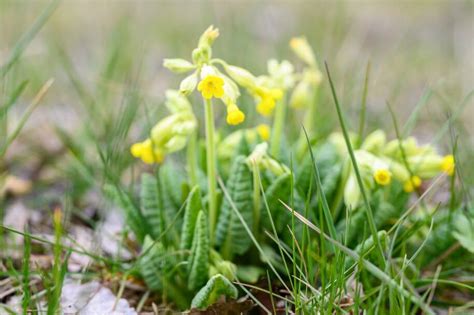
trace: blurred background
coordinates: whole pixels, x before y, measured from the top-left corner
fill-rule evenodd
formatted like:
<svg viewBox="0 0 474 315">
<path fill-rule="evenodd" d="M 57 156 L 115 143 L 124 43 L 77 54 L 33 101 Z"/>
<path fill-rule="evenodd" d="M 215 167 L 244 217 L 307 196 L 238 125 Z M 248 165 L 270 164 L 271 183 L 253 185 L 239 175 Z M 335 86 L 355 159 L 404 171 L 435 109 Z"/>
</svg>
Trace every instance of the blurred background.
<svg viewBox="0 0 474 315">
<path fill-rule="evenodd" d="M 78 178 L 85 175 L 79 166 L 73 175 L 68 160 L 88 160 L 92 166 L 102 151 L 109 153 L 104 164 L 123 171 L 129 163 L 128 147 L 131 142 L 138 140 L 159 117 L 165 89 L 177 87 L 182 78 L 163 68 L 162 61 L 165 57 L 189 58 L 200 34 L 211 24 L 219 27 L 221 35 L 214 45 L 214 54 L 233 64 L 243 66 L 258 75 L 266 72 L 266 61 L 271 58 L 295 60 L 287 45 L 292 36 L 305 35 L 316 51 L 321 68 L 326 60 L 332 73 L 339 97 L 351 126 L 356 129 L 367 62 L 371 64 L 368 95 L 367 132 L 381 127 L 394 137 L 394 128 L 386 103 L 391 103 L 399 124 L 403 126 L 418 104 L 422 104 L 418 121 L 413 132 L 420 141 L 426 143 L 435 142 L 442 152 L 450 151 L 457 136 L 459 157 L 464 161 L 467 174 L 472 171 L 467 162 L 473 157 L 474 131 L 474 104 L 471 95 L 474 85 L 474 6 L 472 1 L 219 1 L 80 1 L 64 0 L 38 34 L 3 83 L 2 89 L 10 90 L 22 80 L 29 80 L 26 92 L 10 118 L 9 124 L 14 125 L 16 112 L 21 113 L 43 84 L 51 77 L 56 80 L 42 103 L 34 113 L 7 156 L 7 166 L 16 175 L 30 178 L 35 176 L 45 183 L 56 182 L 57 176 L 64 178 Z M 47 5 L 48 1 L 19 1 L 1 0 L 0 5 L 0 65 L 7 59 L 13 46 Z M 326 78 L 322 85 L 319 117 L 321 134 L 340 129 Z M 262 119 L 250 111 L 246 125 L 253 126 Z M 449 117 L 453 117 L 448 131 L 441 135 L 440 130 Z M 299 123 L 288 125 L 289 134 L 299 128 Z M 466 184 L 473 184 L 473 176 L 465 176 Z M 299 121 L 297 113 L 292 121 Z"/>
</svg>

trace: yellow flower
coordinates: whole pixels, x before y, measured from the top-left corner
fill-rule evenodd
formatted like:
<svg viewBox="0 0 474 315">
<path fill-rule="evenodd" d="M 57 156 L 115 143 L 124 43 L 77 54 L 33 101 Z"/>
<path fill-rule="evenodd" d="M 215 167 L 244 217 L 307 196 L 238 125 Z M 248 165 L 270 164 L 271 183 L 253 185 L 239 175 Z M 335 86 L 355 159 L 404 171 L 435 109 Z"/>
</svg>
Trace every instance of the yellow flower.
<svg viewBox="0 0 474 315">
<path fill-rule="evenodd" d="M 384 186 L 389 185 L 391 181 L 391 177 L 392 175 L 390 171 L 386 169 L 379 169 L 375 171 L 373 176 L 377 184 Z"/>
<path fill-rule="evenodd" d="M 414 176 L 403 184 L 403 188 L 405 192 L 409 193 L 412 192 L 417 188 L 421 186 L 422 181 L 420 177 L 415 175 L 416 176 Z"/>
<path fill-rule="evenodd" d="M 257 110 L 260 114 L 264 116 L 268 116 L 271 115 L 276 105 L 276 100 L 282 99 L 283 93 L 280 89 L 278 89 L 264 90 L 262 89 L 257 91 L 257 95 L 260 97 L 260 101 L 257 105 Z"/>
<path fill-rule="evenodd" d="M 452 176 L 454 173 L 455 166 L 454 157 L 453 155 L 447 155 L 442 159 L 441 166 L 442 171 L 446 173 L 450 176 Z"/>
<path fill-rule="evenodd" d="M 145 163 L 149 164 L 158 163 L 162 163 L 164 159 L 164 153 L 159 148 L 155 147 L 150 139 L 148 139 L 143 142 L 136 143 L 132 145 L 130 149 L 131 153 L 134 157 L 139 158 Z"/>
<path fill-rule="evenodd" d="M 257 132 L 262 140 L 266 141 L 269 140 L 270 136 L 270 127 L 266 124 L 261 124 L 256 127 Z"/>
<path fill-rule="evenodd" d="M 224 94 L 224 90 L 223 88 L 224 84 L 224 80 L 220 77 L 215 75 L 207 75 L 198 85 L 198 90 L 202 93 L 203 97 L 207 99 L 211 99 L 213 97 L 217 98 L 221 98 Z"/>
<path fill-rule="evenodd" d="M 234 103 L 233 105 L 229 105 L 227 108 L 227 116 L 226 120 L 229 125 L 237 125 L 241 123 L 245 120 L 245 115 Z"/>
</svg>

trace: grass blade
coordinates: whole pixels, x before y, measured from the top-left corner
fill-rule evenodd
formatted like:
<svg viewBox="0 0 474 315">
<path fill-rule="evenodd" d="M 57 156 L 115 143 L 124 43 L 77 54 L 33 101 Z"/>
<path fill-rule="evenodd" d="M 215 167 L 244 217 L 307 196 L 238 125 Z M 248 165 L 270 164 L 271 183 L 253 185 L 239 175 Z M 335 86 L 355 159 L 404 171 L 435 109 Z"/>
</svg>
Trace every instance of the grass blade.
<svg viewBox="0 0 474 315">
<path fill-rule="evenodd" d="M 327 63 L 325 63 L 325 66 L 329 81 L 339 120 L 343 133 L 346 144 L 356 176 L 357 180 L 365 205 L 364 209 L 366 214 L 370 230 L 375 243 L 379 254 L 380 262 L 385 266 L 385 260 L 382 246 L 377 234 L 377 230 L 374 219 L 373 214 L 367 194 L 363 185 L 362 179 L 360 174 L 355 156 L 342 113 L 341 107 L 338 101 L 334 86 L 328 67 Z"/>
<path fill-rule="evenodd" d="M 26 31 L 18 41 L 14 47 L 12 51 L 5 64 L 0 67 L 0 77 L 4 78 L 11 68 L 15 63 L 21 56 L 29 44 L 44 25 L 53 13 L 59 4 L 60 0 L 53 0 L 43 11 L 40 15 L 35 21 L 28 31 Z"/>
<path fill-rule="evenodd" d="M 354 251 L 348 248 L 336 240 L 330 237 L 323 232 L 306 218 L 297 212 L 292 209 L 287 205 L 283 203 L 287 210 L 296 216 L 301 222 L 305 224 L 311 229 L 322 236 L 345 254 L 350 257 L 357 261 L 361 261 L 363 266 L 373 275 L 383 282 L 387 285 L 398 291 L 400 294 L 409 299 L 415 304 L 421 308 L 426 314 L 435 315 L 434 311 L 422 301 L 413 295 L 411 294 L 384 272 L 376 266 L 367 260 L 363 258 L 358 254 Z"/>
</svg>

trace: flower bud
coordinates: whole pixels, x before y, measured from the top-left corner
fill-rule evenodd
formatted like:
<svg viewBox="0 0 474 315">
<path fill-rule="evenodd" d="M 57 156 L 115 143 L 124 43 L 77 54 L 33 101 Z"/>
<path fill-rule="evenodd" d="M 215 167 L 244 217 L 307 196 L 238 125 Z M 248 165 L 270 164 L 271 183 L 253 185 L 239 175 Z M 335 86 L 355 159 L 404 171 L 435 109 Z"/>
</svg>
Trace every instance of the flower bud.
<svg viewBox="0 0 474 315">
<path fill-rule="evenodd" d="M 193 50 L 192 53 L 192 59 L 195 64 L 200 65 L 208 63 L 211 58 L 212 54 L 212 50 L 211 50 L 210 46 L 202 46 L 204 47 L 199 47 Z"/>
<path fill-rule="evenodd" d="M 190 62 L 186 60 L 177 58 L 175 59 L 164 59 L 163 64 L 164 67 L 176 73 L 182 73 L 190 71 L 196 68 L 197 67 Z"/>
<path fill-rule="evenodd" d="M 210 47 L 218 36 L 219 36 L 219 30 L 212 25 L 208 27 L 201 36 L 198 43 L 198 47 L 203 47 L 207 46 Z"/>
<path fill-rule="evenodd" d="M 257 145 L 251 154 L 247 157 L 247 163 L 252 164 L 257 164 L 260 169 L 271 171 L 274 175 L 278 176 L 282 175 L 286 173 L 290 173 L 290 170 L 285 165 L 278 162 L 270 157 L 267 152 L 268 148 L 268 143 L 264 142 Z"/>
<path fill-rule="evenodd" d="M 406 167 L 400 163 L 390 159 L 391 160 L 387 160 L 387 164 L 389 164 L 389 168 L 394 178 L 402 183 L 409 180 L 410 176 L 410 174 Z"/>
<path fill-rule="evenodd" d="M 312 93 L 310 84 L 306 81 L 301 80 L 298 84 L 297 84 L 292 93 L 290 99 L 289 103 L 292 108 L 298 109 L 307 108 L 312 101 Z"/>
<path fill-rule="evenodd" d="M 408 157 L 407 160 L 409 166 L 412 172 L 416 174 L 422 178 L 431 178 L 439 174 L 442 169 L 441 167 L 442 163 L 442 157 L 436 154 L 430 154 L 428 155 L 420 155 Z"/>
<path fill-rule="evenodd" d="M 386 135 L 384 131 L 380 130 L 376 130 L 367 136 L 361 146 L 361 149 L 364 150 L 368 151 L 372 153 L 377 154 L 381 153 L 386 142 Z"/>
<path fill-rule="evenodd" d="M 290 40 L 290 47 L 293 51 L 299 58 L 310 66 L 315 67 L 316 67 L 316 59 L 314 55 L 313 51 L 306 39 L 305 37 L 295 37 Z"/>
<path fill-rule="evenodd" d="M 240 85 L 246 88 L 252 89 L 256 84 L 256 77 L 248 71 L 240 67 L 224 64 L 224 68 L 228 75 L 235 81 Z"/>
<path fill-rule="evenodd" d="M 344 201 L 346 206 L 353 210 L 354 209 L 358 206 L 360 199 L 361 193 L 355 176 L 352 172 L 351 174 L 346 182 L 344 192 Z"/>
<path fill-rule="evenodd" d="M 194 73 L 188 76 L 180 82 L 180 92 L 185 95 L 187 95 L 194 91 L 194 90 L 196 87 L 198 80 L 197 76 L 197 72 L 194 72 Z"/>
<path fill-rule="evenodd" d="M 175 113 L 185 111 L 191 111 L 191 105 L 188 99 L 183 94 L 176 90 L 168 90 L 165 92 L 166 98 L 165 105 L 171 113 Z"/>
</svg>

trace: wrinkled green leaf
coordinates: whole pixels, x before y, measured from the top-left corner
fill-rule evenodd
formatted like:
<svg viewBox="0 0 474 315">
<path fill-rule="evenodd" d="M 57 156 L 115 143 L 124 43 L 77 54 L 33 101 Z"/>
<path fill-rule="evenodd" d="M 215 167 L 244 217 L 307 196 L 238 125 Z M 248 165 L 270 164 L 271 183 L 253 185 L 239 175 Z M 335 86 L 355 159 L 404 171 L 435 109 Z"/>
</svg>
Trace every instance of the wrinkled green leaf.
<svg viewBox="0 0 474 315">
<path fill-rule="evenodd" d="M 238 295 L 238 290 L 228 279 L 221 275 L 217 274 L 210 279 L 204 287 L 200 289 L 193 299 L 191 305 L 192 308 L 204 309 L 215 303 L 221 296 L 236 299 Z"/>
<path fill-rule="evenodd" d="M 189 194 L 188 200 L 186 205 L 183 224 L 182 228 L 181 237 L 180 249 L 190 249 L 192 245 L 194 232 L 199 211 L 203 209 L 199 186 L 195 186 Z"/>
<path fill-rule="evenodd" d="M 191 255 L 188 262 L 188 287 L 191 289 L 196 289 L 202 286 L 208 278 L 209 268 L 210 242 L 209 237 L 208 224 L 205 213 L 201 209 L 197 217 L 191 250 Z"/>
<path fill-rule="evenodd" d="M 141 177 L 140 202 L 141 207 L 143 215 L 150 227 L 151 235 L 155 238 L 159 238 L 164 229 L 164 227 L 163 210 L 162 212 L 160 193 L 157 180 L 151 174 L 144 173 Z"/>
<path fill-rule="evenodd" d="M 229 201 L 225 198 L 222 204 L 216 231 L 216 244 L 221 247 L 221 252 L 224 258 L 230 260 L 233 254 L 242 254 L 251 246 L 251 240 L 248 236 L 244 227 L 234 212 Z M 248 226 L 253 226 L 252 199 L 252 177 L 244 156 L 237 156 L 234 161 L 231 169 L 230 176 L 226 184 L 229 195 L 236 208 L 241 214 Z"/>
<path fill-rule="evenodd" d="M 142 252 L 143 255 L 139 263 L 139 269 L 142 276 L 148 287 L 152 290 L 161 290 L 163 287 L 163 279 L 166 272 L 172 267 L 171 256 L 167 254 L 165 249 L 162 243 L 153 241 L 151 237 L 147 235 L 144 240 Z"/>
<path fill-rule="evenodd" d="M 135 206 L 128 194 L 124 192 L 116 186 L 107 184 L 103 188 L 106 196 L 114 202 L 124 211 L 126 218 L 127 223 L 131 228 L 138 240 L 143 241 L 143 240 L 149 229 L 147 223 L 144 219 L 138 207 Z"/>
</svg>

